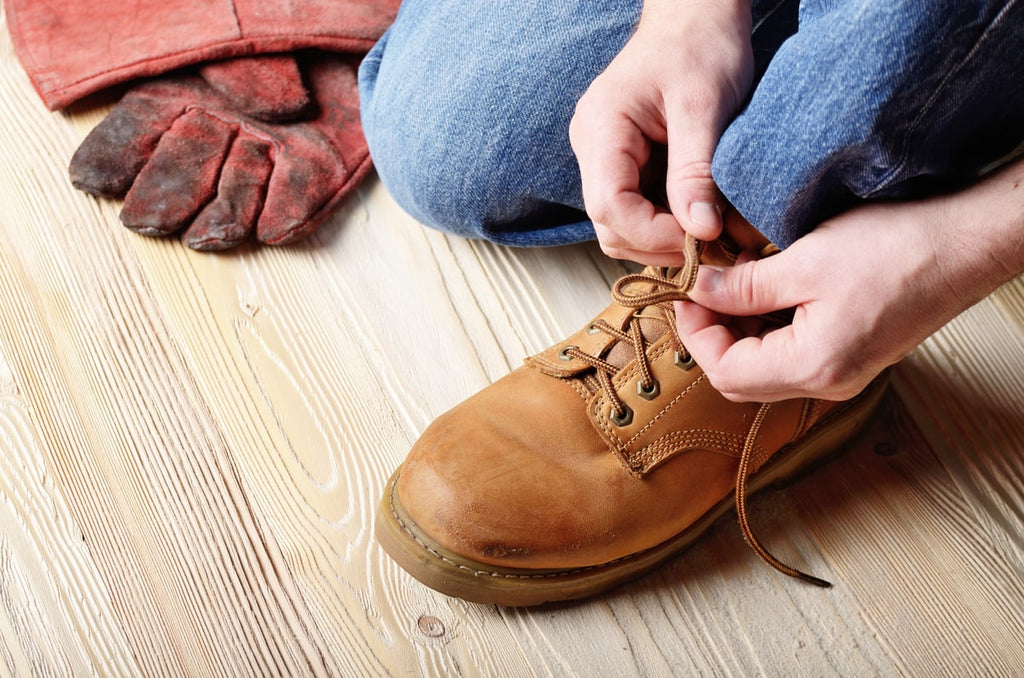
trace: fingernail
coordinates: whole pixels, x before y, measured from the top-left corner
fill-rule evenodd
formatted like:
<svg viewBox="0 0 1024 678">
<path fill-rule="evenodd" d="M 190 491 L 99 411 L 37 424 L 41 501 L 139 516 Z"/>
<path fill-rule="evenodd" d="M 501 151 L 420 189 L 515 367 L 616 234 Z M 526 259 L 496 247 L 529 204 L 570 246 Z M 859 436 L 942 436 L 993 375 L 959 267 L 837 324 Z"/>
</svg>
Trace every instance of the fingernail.
<svg viewBox="0 0 1024 678">
<path fill-rule="evenodd" d="M 700 265 L 698 275 L 694 287 L 698 291 L 711 294 L 718 292 L 722 288 L 723 274 L 723 269 L 719 267 L 707 265 Z"/>
<path fill-rule="evenodd" d="M 707 202 L 692 202 L 689 208 L 689 217 L 691 222 L 695 225 L 706 229 L 710 232 L 717 232 L 722 226 L 722 221 L 720 208 L 716 204 Z"/>
</svg>

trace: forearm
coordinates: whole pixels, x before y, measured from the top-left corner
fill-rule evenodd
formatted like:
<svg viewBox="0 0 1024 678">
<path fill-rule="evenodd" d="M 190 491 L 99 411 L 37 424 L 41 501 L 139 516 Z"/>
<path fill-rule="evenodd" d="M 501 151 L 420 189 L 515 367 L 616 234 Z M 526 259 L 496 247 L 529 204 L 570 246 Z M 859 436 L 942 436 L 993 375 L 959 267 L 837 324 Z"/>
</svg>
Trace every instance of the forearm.
<svg viewBox="0 0 1024 678">
<path fill-rule="evenodd" d="M 948 260 L 964 297 L 962 304 L 967 306 L 986 296 L 998 287 L 1024 273 L 1024 157 L 986 177 L 974 185 L 958 193 L 938 198 L 937 205 L 940 209 L 939 228 L 941 241 L 949 249 Z"/>
</svg>

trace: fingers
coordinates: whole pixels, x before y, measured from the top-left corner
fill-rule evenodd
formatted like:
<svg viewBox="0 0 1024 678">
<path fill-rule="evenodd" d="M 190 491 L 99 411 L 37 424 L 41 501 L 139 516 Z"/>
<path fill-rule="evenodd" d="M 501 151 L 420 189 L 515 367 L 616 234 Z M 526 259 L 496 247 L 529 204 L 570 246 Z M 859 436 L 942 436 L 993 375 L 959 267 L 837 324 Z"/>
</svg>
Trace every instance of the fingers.
<svg viewBox="0 0 1024 678">
<path fill-rule="evenodd" d="M 773 329 L 762 335 L 746 333 L 733 325 L 732 320 L 690 302 L 676 302 L 677 329 L 686 348 L 714 386 L 728 399 L 739 401 L 773 401 L 806 395 L 790 383 L 798 376 L 790 358 L 793 354 L 793 329 L 791 325 Z"/>
<path fill-rule="evenodd" d="M 139 172 L 151 156 L 159 140 L 185 108 L 173 88 L 158 83 L 141 86 L 125 95 L 106 118 L 89 133 L 72 157 L 69 168 L 70 181 L 78 189 L 101 197 L 120 198 L 127 193 Z"/>
<path fill-rule="evenodd" d="M 191 219 L 215 194 L 218 177 L 229 147 L 237 132 L 237 127 L 194 109 L 179 117 L 161 139 L 149 160 L 138 174 L 126 196 L 120 217 L 126 227 L 141 234 L 150 235 L 166 235 L 182 229 Z"/>
<path fill-rule="evenodd" d="M 210 251 L 228 249 L 245 241 L 253 230 L 262 209 L 267 183 L 272 172 L 271 147 L 268 142 L 243 133 L 236 138 L 222 168 L 215 198 L 202 209 L 185 232 L 183 240 L 187 246 L 193 249 Z"/>
<path fill-rule="evenodd" d="M 807 287 L 802 284 L 799 262 L 790 262 L 787 251 L 765 259 L 740 261 L 736 266 L 724 268 L 701 266 L 695 284 L 689 295 L 691 302 L 678 302 L 676 320 L 680 338 L 713 384 L 725 397 L 736 400 L 772 401 L 805 395 L 804 390 L 810 379 L 803 369 L 810 364 L 794 364 L 793 356 L 803 354 L 795 328 L 802 319 L 803 309 L 798 307 L 794 323 L 780 326 L 757 319 L 808 302 Z"/>
<path fill-rule="evenodd" d="M 593 223 L 602 248 L 610 257 L 631 259 L 649 265 L 679 265 L 685 236 L 676 218 L 663 207 L 659 208 L 642 192 L 641 178 L 651 158 L 651 143 L 643 131 L 629 118 L 608 110 L 600 101 L 582 100 L 570 126 L 570 139 L 579 164 L 584 204 Z"/>
<path fill-rule="evenodd" d="M 678 107 L 684 110 L 668 114 L 668 163 L 666 175 L 666 190 L 669 206 L 683 228 L 699 240 L 710 241 L 719 237 L 723 227 L 723 199 L 712 177 L 711 160 L 721 131 L 719 122 L 693 110 L 693 105 Z"/>
<path fill-rule="evenodd" d="M 311 100 L 302 79 L 297 62 L 293 56 L 281 54 L 232 59 L 206 64 L 198 69 L 203 79 L 236 107 L 248 115 L 263 121 L 283 121 L 296 118 L 311 105 Z"/>
<path fill-rule="evenodd" d="M 715 312 L 732 316 L 752 316 L 768 314 L 787 309 L 807 301 L 807 290 L 812 288 L 802 285 L 800 260 L 790 261 L 793 257 L 788 251 L 784 251 L 776 255 L 763 259 L 742 262 L 734 266 L 722 268 L 704 265 L 700 266 L 695 284 L 688 295 L 691 300 Z"/>
<path fill-rule="evenodd" d="M 616 231 L 600 222 L 594 221 L 595 232 L 602 249 L 609 257 L 634 261 L 645 265 L 658 266 L 679 266 L 685 263 L 686 258 L 683 252 L 685 234 L 673 216 L 665 212 L 650 211 L 650 218 L 643 218 L 639 212 L 644 209 L 644 205 L 640 204 L 634 218 L 625 225 L 620 221 Z M 627 204 L 633 200 L 623 199 Z"/>
</svg>

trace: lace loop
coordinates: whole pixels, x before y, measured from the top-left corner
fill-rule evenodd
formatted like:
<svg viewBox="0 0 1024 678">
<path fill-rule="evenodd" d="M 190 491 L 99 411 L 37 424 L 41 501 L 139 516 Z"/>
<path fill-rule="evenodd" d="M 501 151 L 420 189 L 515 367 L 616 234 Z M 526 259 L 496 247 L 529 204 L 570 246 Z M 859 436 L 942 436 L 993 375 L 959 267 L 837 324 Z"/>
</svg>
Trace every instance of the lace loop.
<svg viewBox="0 0 1024 678">
<path fill-rule="evenodd" d="M 633 308 L 641 308 L 669 301 L 686 300 L 696 280 L 702 246 L 693 236 L 687 233 L 684 240 L 684 250 L 685 262 L 680 272 L 671 277 L 646 272 L 626 275 L 617 280 L 612 290 L 612 298 L 621 305 Z M 628 290 L 629 286 L 639 283 L 654 286 L 650 292 L 634 293 Z"/>
</svg>

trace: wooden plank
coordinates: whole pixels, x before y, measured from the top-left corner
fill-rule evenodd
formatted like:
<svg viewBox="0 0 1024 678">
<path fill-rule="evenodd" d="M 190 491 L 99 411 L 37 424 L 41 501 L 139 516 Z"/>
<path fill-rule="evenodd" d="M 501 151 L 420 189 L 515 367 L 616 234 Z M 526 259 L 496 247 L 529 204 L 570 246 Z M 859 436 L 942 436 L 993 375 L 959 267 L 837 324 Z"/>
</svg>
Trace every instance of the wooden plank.
<svg viewBox="0 0 1024 678">
<path fill-rule="evenodd" d="M 379 491 L 416 437 L 434 417 L 584 323 L 607 303 L 609 284 L 626 269 L 591 246 L 517 251 L 429 232 L 403 213 L 372 179 L 310 241 L 286 248 L 251 248 L 219 255 L 190 252 L 176 241 L 142 238 L 119 227 L 116 204 L 75 193 L 64 174 L 68 157 L 105 108 L 54 114 L 44 110 L 17 64 L 5 32 L 0 48 L 0 146 L 6 151 L 0 181 L 0 666 L 10 674 L 195 675 L 534 675 L 540 676 L 737 674 L 892 675 L 1006 675 L 1024 672 L 1024 489 L 1024 345 L 1024 282 L 1014 282 L 936 335 L 895 371 L 895 398 L 860 440 L 833 462 L 781 491 L 769 491 L 750 502 L 756 531 L 778 555 L 836 583 L 825 593 L 768 571 L 745 545 L 732 517 L 721 520 L 698 546 L 660 571 L 598 599 L 530 611 L 467 604 L 426 590 L 402 572 L 376 546 L 370 529 Z"/>
</svg>

